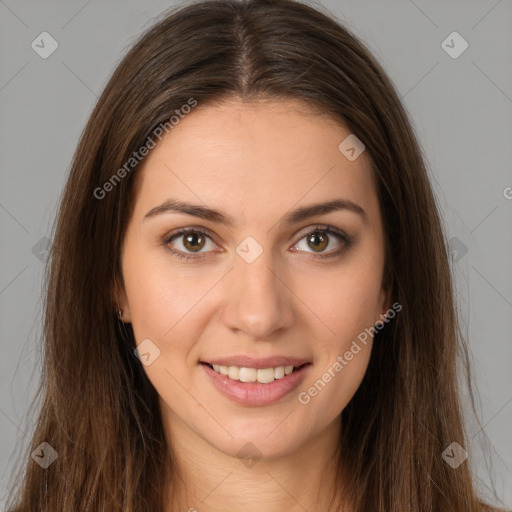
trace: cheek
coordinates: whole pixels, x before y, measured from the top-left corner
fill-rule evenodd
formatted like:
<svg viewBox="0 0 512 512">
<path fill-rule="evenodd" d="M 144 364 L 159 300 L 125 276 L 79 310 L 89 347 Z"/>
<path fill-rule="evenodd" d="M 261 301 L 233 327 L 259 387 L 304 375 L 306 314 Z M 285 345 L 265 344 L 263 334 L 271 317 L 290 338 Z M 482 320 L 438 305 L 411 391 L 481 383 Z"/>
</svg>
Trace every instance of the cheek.
<svg viewBox="0 0 512 512">
<path fill-rule="evenodd" d="M 137 346 L 143 342 L 149 347 L 152 355 L 151 363 L 143 366 L 144 371 L 162 399 L 177 409 L 190 407 L 190 398 L 184 391 L 188 381 L 188 370 L 187 359 L 197 335 L 193 330 L 198 328 L 193 315 L 200 309 L 195 307 L 208 288 L 211 277 L 201 281 L 179 272 L 170 275 L 170 267 L 157 251 L 146 251 L 134 245 L 126 251 L 126 256 L 123 260 L 123 276 L 130 313 L 130 318 Z M 147 345 L 148 338 L 153 344 Z"/>
<path fill-rule="evenodd" d="M 339 339 L 337 343 L 329 348 L 328 356 L 317 365 L 307 385 L 306 396 L 298 401 L 303 404 L 309 401 L 315 401 L 314 407 L 320 416 L 326 417 L 329 422 L 344 409 L 358 389 L 367 369 L 372 347 L 372 341 L 370 337 L 363 343 L 349 335 L 346 339 Z"/>
<path fill-rule="evenodd" d="M 188 271 L 178 271 L 170 266 L 164 255 L 155 250 L 147 251 L 134 246 L 133 250 L 127 251 L 127 256 L 123 263 L 123 274 L 130 312 L 130 318 L 137 341 L 146 338 L 153 338 L 161 341 L 172 338 L 173 332 L 183 327 L 183 319 L 191 312 L 211 286 L 212 276 L 200 275 L 196 272 Z M 162 247 L 161 251 L 166 252 Z"/>
<path fill-rule="evenodd" d="M 367 369 L 371 353 L 373 342 L 370 328 L 373 324 L 364 303 L 359 306 L 352 301 L 347 301 L 344 309 L 339 311 L 338 319 L 331 324 L 336 334 L 328 338 L 318 337 L 316 351 L 317 358 L 309 379 L 301 389 L 298 398 L 299 403 L 314 410 L 315 421 L 318 425 L 332 421 L 339 415 L 353 397 L 362 382 Z"/>
<path fill-rule="evenodd" d="M 315 293 L 309 293 L 308 303 L 315 315 L 322 320 L 315 341 L 316 347 L 317 365 L 307 382 L 301 389 L 302 395 L 299 401 L 306 407 L 313 407 L 318 421 L 331 421 L 343 410 L 358 389 L 367 369 L 373 341 L 372 336 L 376 312 L 381 307 L 379 303 L 382 262 L 376 258 L 367 258 L 360 257 L 328 275 L 317 275 L 314 288 Z"/>
<path fill-rule="evenodd" d="M 315 316 L 321 320 L 319 324 L 319 336 L 329 346 L 334 344 L 339 351 L 343 351 L 346 344 L 350 345 L 350 341 L 367 328 L 373 327 L 381 307 L 380 301 L 381 287 L 381 262 L 373 259 L 365 259 L 357 257 L 350 264 L 342 265 L 330 272 L 318 272 L 313 279 L 309 276 L 301 277 L 297 288 L 299 297 L 306 297 L 305 301 Z"/>
<path fill-rule="evenodd" d="M 123 275 L 130 312 L 130 318 L 137 346 L 148 338 L 156 347 L 155 352 L 159 356 L 149 365 L 143 366 L 146 373 L 159 394 L 175 406 L 185 405 L 187 401 L 182 386 L 188 387 L 191 372 L 197 363 L 197 355 L 194 351 L 195 345 L 208 318 L 210 310 L 205 308 L 208 302 L 209 292 L 218 280 L 218 275 L 206 270 L 181 268 L 177 270 L 176 265 L 170 265 L 166 255 L 154 250 L 145 250 L 134 245 L 123 260 Z"/>
</svg>

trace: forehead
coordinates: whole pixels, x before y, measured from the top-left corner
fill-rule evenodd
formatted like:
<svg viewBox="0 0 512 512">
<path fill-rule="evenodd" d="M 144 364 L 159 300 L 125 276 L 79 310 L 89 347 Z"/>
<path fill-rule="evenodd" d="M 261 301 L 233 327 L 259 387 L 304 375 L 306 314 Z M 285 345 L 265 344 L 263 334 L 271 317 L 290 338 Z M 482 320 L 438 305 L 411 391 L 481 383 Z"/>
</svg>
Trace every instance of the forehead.
<svg viewBox="0 0 512 512">
<path fill-rule="evenodd" d="M 240 100 L 229 100 L 218 104 L 198 106 L 181 120 L 145 158 L 137 172 L 135 209 L 143 213 L 171 197 L 220 208 L 231 213 L 242 222 L 266 216 L 270 219 L 297 204 L 306 204 L 343 197 L 360 204 L 364 203 L 367 210 L 377 209 L 375 184 L 370 159 L 364 152 L 352 162 L 339 150 L 340 144 L 351 134 L 350 130 L 302 102 L 296 100 L 244 102 Z"/>
</svg>

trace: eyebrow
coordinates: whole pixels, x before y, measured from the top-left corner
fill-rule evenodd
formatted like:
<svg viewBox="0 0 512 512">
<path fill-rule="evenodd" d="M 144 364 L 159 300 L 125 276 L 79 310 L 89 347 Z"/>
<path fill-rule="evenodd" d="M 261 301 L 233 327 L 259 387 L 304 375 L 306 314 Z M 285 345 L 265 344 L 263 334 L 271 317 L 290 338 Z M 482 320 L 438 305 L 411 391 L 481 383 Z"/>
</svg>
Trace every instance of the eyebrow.
<svg viewBox="0 0 512 512">
<path fill-rule="evenodd" d="M 189 215 L 231 227 L 235 225 L 234 219 L 227 213 L 204 206 L 180 201 L 172 199 L 169 199 L 160 205 L 153 208 L 145 214 L 144 220 L 166 213 L 179 213 Z M 324 215 L 336 211 L 345 210 L 353 212 L 359 215 L 365 223 L 368 223 L 368 215 L 362 207 L 355 203 L 347 199 L 343 199 L 339 198 L 326 202 L 314 204 L 298 208 L 290 212 L 284 216 L 283 222 L 287 224 L 295 224 L 313 216 Z"/>
</svg>

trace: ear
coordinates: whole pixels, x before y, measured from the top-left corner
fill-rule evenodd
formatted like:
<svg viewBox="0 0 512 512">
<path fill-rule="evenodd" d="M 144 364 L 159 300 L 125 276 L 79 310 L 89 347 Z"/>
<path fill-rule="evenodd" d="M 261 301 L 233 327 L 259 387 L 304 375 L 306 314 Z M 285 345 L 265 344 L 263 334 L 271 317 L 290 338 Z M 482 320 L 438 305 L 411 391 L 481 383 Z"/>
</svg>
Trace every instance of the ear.
<svg viewBox="0 0 512 512">
<path fill-rule="evenodd" d="M 386 254 L 384 258 L 384 268 L 381 281 L 381 287 L 377 304 L 376 316 L 373 324 L 383 326 L 388 319 L 395 317 L 395 312 L 392 308 L 392 291 L 394 287 L 393 284 L 394 283 L 392 267 L 390 263 L 389 247 L 386 243 Z M 389 318 L 387 316 L 389 312 Z"/>
<path fill-rule="evenodd" d="M 378 303 L 378 311 L 376 312 L 376 316 L 374 321 L 375 325 L 385 323 L 386 319 L 386 314 L 391 308 L 391 299 L 389 291 L 386 287 L 382 286 L 379 296 Z"/>
<path fill-rule="evenodd" d="M 122 278 L 116 277 L 114 281 L 112 292 L 114 307 L 114 309 L 117 309 L 121 311 L 121 321 L 124 323 L 130 323 L 131 321 L 129 306 L 125 289 L 124 283 Z"/>
</svg>

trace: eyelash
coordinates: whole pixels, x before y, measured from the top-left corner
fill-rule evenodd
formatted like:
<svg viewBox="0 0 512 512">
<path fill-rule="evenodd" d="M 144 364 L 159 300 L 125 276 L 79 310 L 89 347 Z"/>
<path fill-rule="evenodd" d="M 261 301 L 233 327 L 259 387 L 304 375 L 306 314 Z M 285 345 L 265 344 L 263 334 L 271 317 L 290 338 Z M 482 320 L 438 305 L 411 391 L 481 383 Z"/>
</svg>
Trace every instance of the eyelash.
<svg viewBox="0 0 512 512">
<path fill-rule="evenodd" d="M 299 240 L 294 245 L 304 238 L 314 233 L 323 233 L 336 236 L 344 245 L 342 248 L 330 253 L 324 254 L 316 253 L 318 254 L 312 253 L 314 258 L 329 258 L 338 256 L 350 248 L 354 238 L 330 226 L 322 225 L 318 225 L 309 231 L 303 234 Z M 186 228 L 181 228 L 165 236 L 162 242 L 172 254 L 184 260 L 196 260 L 203 259 L 204 256 L 200 255 L 194 255 L 175 250 L 169 247 L 168 244 L 176 238 L 182 235 L 195 232 L 200 233 L 212 239 L 212 236 L 210 232 L 202 228 L 196 228 L 188 227 Z"/>
</svg>

